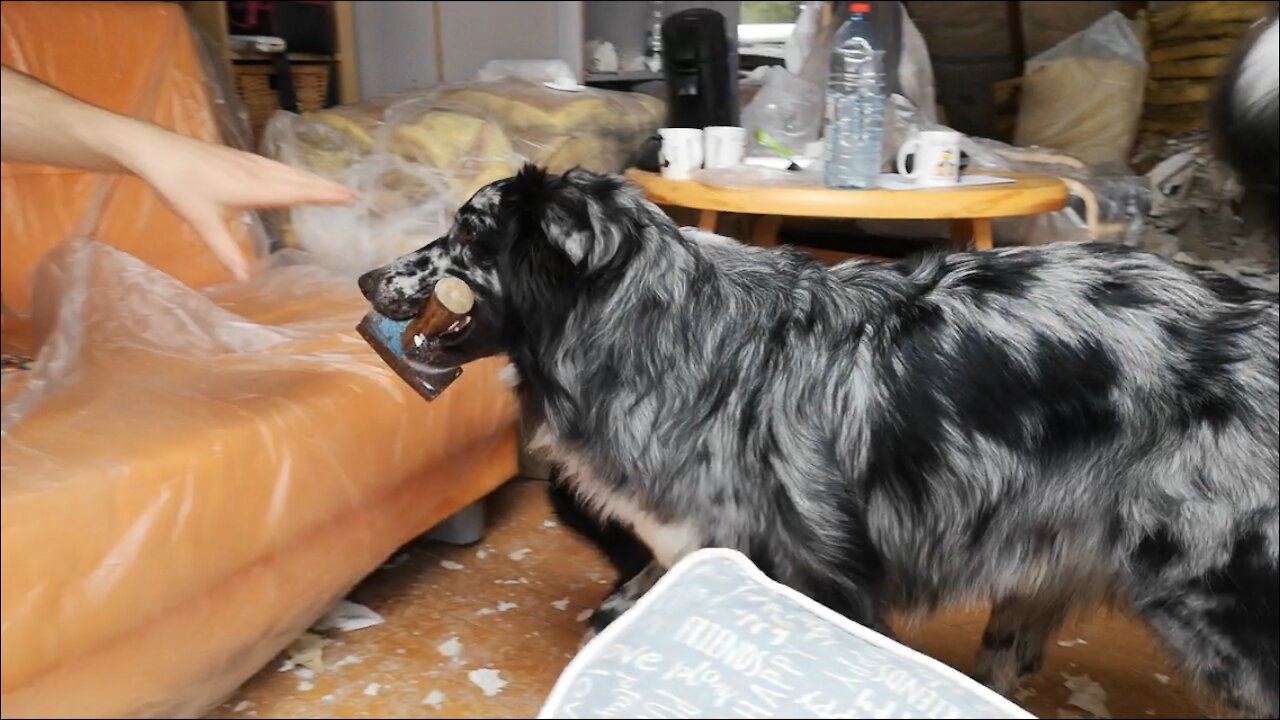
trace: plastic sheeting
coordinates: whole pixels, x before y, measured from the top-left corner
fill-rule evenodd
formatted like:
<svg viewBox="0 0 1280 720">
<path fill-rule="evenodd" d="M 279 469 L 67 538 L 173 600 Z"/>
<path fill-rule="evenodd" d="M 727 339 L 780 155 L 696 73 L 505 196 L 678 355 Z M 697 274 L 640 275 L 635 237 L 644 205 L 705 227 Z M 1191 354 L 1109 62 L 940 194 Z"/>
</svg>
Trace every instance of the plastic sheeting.
<svg viewBox="0 0 1280 720">
<path fill-rule="evenodd" d="M 515 474 L 514 401 L 497 380 L 498 361 L 472 365 L 447 395 L 428 405 L 380 362 L 353 330 L 367 308 L 349 278 L 323 270 L 290 253 L 274 257 L 249 284 L 196 291 L 118 250 L 81 240 L 58 249 L 39 270 L 32 333 L 42 349 L 31 370 L 3 375 L 2 695 L 3 717 L 198 717 L 259 669 L 396 548 Z"/>
<path fill-rule="evenodd" d="M 513 174 L 528 160 L 560 173 L 577 165 L 598 172 L 619 172 L 664 119 L 665 105 L 650 96 L 593 89 L 558 90 L 536 82 L 510 79 L 448 86 L 300 116 L 281 111 L 269 124 L 263 139 L 263 152 L 284 162 L 328 176 L 358 191 L 362 198 L 355 206 L 293 209 L 276 218 L 286 245 L 301 248 L 356 270 L 374 267 L 430 242 L 446 232 L 455 211 L 480 187 Z"/>
<path fill-rule="evenodd" d="M 1113 166 L 1096 168 L 1075 157 L 1039 147 L 1017 147 L 989 139 L 966 136 L 961 143 L 962 152 L 968 156 L 968 172 L 991 170 L 1045 174 L 1061 178 L 1067 185 L 1073 199 L 1066 209 L 1024 218 L 999 219 L 992 223 L 997 242 L 1006 245 L 1035 245 L 1059 242 L 1108 241 L 1136 245 L 1151 203 L 1150 184 L 1147 178 L 1119 171 Z M 888 104 L 889 112 L 886 118 L 886 147 L 895 149 L 914 134 L 922 130 L 950 129 L 924 117 L 902 96 L 892 96 Z"/>
<path fill-rule="evenodd" d="M 516 474 L 515 402 L 496 376 L 500 361 L 471 365 L 449 394 L 428 405 L 394 375 L 354 331 L 367 308 L 350 273 L 336 274 L 295 252 L 269 257 L 246 286 L 218 285 L 228 273 L 190 229 L 138 178 L 5 163 L 0 181 L 3 204 L 3 372 L 0 376 L 0 657 L 0 714 L 4 717 L 199 717 L 257 671 L 394 550 Z M 209 141 L 232 141 L 244 127 L 227 84 L 211 81 L 219 63 L 206 64 L 178 6 L 170 3 L 5 3 L 0 9 L 2 61 L 92 103 Z M 251 215 L 229 219 L 233 234 L 256 248 Z"/>
</svg>

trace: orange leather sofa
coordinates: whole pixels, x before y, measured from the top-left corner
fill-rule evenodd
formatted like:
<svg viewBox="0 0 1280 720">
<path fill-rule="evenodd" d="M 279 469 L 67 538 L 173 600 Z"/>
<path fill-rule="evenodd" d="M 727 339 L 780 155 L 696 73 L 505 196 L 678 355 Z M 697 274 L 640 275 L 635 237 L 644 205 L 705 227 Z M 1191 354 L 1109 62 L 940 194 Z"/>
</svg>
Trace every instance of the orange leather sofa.
<svg viewBox="0 0 1280 720">
<path fill-rule="evenodd" d="M 0 516 L 0 713 L 5 717 L 195 717 L 203 713 L 265 664 L 396 548 L 489 492 L 516 473 L 515 407 L 496 377 L 498 362 L 471 367 L 438 401 L 426 403 L 386 369 L 353 330 L 366 307 L 350 279 L 290 258 L 270 258 L 247 286 L 230 285 L 216 260 L 150 190 L 136 179 L 6 164 L 0 175 L 3 223 L 4 352 L 35 357 L 29 368 L 3 373 L 3 501 Z M 0 12 L 2 61 L 84 99 L 200 138 L 219 139 L 218 100 L 179 6 L 165 3 L 4 3 Z M 232 227 L 251 245 L 245 224 Z"/>
</svg>

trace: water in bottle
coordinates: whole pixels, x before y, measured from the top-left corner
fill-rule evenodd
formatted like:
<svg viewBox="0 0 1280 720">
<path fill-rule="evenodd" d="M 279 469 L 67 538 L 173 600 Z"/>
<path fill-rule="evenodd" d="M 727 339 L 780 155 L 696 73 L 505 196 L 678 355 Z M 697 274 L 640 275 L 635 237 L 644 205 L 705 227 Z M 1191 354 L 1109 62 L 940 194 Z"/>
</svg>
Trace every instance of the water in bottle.
<svg viewBox="0 0 1280 720">
<path fill-rule="evenodd" d="M 873 188 L 880 171 L 884 114 L 883 52 L 871 22 L 871 4 L 855 2 L 850 5 L 850 17 L 837 31 L 832 48 L 825 104 L 825 154 L 824 181 L 828 188 Z"/>
</svg>

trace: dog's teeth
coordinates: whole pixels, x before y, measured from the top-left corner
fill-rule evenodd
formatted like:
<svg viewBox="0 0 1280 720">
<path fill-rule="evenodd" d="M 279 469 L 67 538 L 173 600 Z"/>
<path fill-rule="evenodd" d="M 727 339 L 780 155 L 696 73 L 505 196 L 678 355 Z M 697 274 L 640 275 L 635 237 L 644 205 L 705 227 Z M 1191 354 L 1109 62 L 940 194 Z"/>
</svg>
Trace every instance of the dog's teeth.
<svg viewBox="0 0 1280 720">
<path fill-rule="evenodd" d="M 413 336 L 413 340 L 415 347 L 420 348 L 422 347 L 426 340 L 424 335 L 420 333 Z"/>
</svg>

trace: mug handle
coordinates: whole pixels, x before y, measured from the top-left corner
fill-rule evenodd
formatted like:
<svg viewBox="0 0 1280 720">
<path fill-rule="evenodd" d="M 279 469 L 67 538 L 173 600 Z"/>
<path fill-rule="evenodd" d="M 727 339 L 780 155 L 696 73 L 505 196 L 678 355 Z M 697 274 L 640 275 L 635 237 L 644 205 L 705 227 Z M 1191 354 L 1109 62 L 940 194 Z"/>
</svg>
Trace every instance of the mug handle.
<svg viewBox="0 0 1280 720">
<path fill-rule="evenodd" d="M 914 171 L 920 170 L 920 163 L 916 163 L 911 173 L 906 171 L 906 158 L 913 154 L 918 154 L 920 146 L 919 140 L 914 138 L 906 141 L 899 148 L 896 161 L 896 167 L 899 174 L 905 176 L 914 178 L 919 174 Z"/>
</svg>

